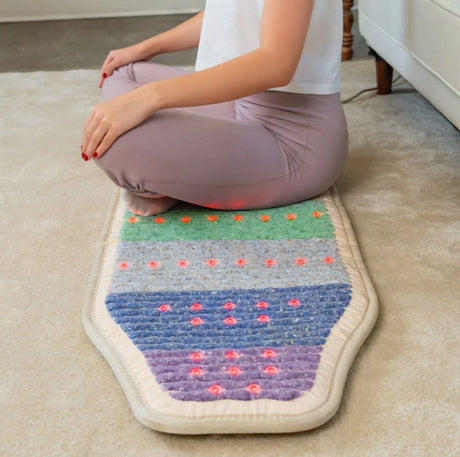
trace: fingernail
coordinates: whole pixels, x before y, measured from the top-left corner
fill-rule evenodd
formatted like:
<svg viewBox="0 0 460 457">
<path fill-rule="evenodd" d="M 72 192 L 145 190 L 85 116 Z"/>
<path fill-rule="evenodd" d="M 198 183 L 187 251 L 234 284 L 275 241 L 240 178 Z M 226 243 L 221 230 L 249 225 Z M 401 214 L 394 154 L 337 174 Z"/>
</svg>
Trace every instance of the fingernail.
<svg viewBox="0 0 460 457">
<path fill-rule="evenodd" d="M 93 158 L 97 158 L 98 157 L 98 153 L 96 151 L 95 153 L 94 151 Z"/>
<path fill-rule="evenodd" d="M 83 160 L 88 161 L 89 160 L 88 156 L 84 153 L 82 153 L 82 156 Z"/>
<path fill-rule="evenodd" d="M 104 71 L 103 76 L 104 79 L 105 77 L 106 79 L 107 75 Z"/>
</svg>

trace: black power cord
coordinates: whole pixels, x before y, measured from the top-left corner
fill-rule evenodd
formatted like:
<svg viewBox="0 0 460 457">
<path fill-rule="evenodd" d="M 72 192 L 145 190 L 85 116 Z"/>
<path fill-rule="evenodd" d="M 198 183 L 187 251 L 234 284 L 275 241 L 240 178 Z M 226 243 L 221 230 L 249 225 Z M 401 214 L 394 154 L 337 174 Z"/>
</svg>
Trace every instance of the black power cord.
<svg viewBox="0 0 460 457">
<path fill-rule="evenodd" d="M 376 90 L 378 89 L 376 85 L 375 87 L 364 89 L 359 92 L 351 97 L 348 98 L 344 100 L 342 100 L 342 104 L 347 103 L 354 99 L 363 93 Z M 401 77 L 401 75 L 397 75 L 399 76 L 393 80 L 392 83 L 392 84 L 399 80 Z"/>
</svg>

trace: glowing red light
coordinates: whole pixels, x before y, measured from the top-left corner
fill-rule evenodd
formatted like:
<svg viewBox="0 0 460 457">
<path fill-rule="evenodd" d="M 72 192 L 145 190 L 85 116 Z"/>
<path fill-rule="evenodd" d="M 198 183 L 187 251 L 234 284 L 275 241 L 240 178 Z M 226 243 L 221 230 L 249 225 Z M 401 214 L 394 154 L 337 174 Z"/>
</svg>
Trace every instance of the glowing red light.
<svg viewBox="0 0 460 457">
<path fill-rule="evenodd" d="M 320 211 L 315 211 L 312 213 L 313 217 L 318 218 L 322 216 L 324 214 Z"/>
<path fill-rule="evenodd" d="M 297 214 L 291 213 L 290 213 L 286 215 L 286 218 L 289 220 L 293 220 L 297 218 Z"/>
<path fill-rule="evenodd" d="M 189 223 L 191 221 L 191 217 L 187 216 L 185 216 L 181 218 L 181 221 L 185 223 Z"/>
<path fill-rule="evenodd" d="M 268 315 L 263 314 L 261 315 L 256 319 L 260 322 L 268 322 L 272 320 Z"/>
<path fill-rule="evenodd" d="M 156 261 L 152 261 L 148 263 L 148 266 L 152 268 L 155 268 L 159 266 L 159 263 Z"/>
<path fill-rule="evenodd" d="M 191 359 L 196 361 L 200 360 L 204 358 L 204 354 L 201 352 L 193 352 L 190 356 Z"/>
<path fill-rule="evenodd" d="M 170 311 L 172 309 L 170 305 L 166 304 L 163 304 L 161 305 L 157 308 L 158 310 L 163 312 Z"/>
<path fill-rule="evenodd" d="M 219 262 L 219 260 L 217 259 L 209 259 L 205 262 L 210 266 L 216 266 Z"/>
<path fill-rule="evenodd" d="M 246 390 L 252 393 L 257 394 L 261 392 L 262 390 L 261 386 L 258 384 L 253 383 L 255 384 L 251 384 L 246 387 Z"/>
<path fill-rule="evenodd" d="M 131 217 L 127 220 L 131 223 L 137 223 L 139 220 L 139 218 L 134 216 Z"/>
<path fill-rule="evenodd" d="M 270 216 L 266 215 L 262 215 L 261 218 L 262 221 L 266 222 L 270 220 L 271 218 Z"/>
<path fill-rule="evenodd" d="M 225 357 L 229 359 L 236 359 L 240 357 L 240 355 L 237 351 L 231 350 L 226 352 Z"/>
<path fill-rule="evenodd" d="M 208 220 L 213 222 L 218 220 L 218 216 L 216 215 L 211 215 L 207 217 Z"/>
<path fill-rule="evenodd" d="M 247 261 L 243 258 L 238 259 L 236 260 L 236 264 L 240 266 L 243 266 L 247 264 Z"/>
<path fill-rule="evenodd" d="M 158 217 L 154 219 L 154 222 L 160 224 L 164 223 L 165 221 L 166 220 L 162 217 Z"/>
<path fill-rule="evenodd" d="M 265 263 L 268 267 L 274 266 L 277 262 L 276 260 L 272 259 L 267 259 L 266 258 Z"/>
<path fill-rule="evenodd" d="M 295 298 L 294 298 L 290 300 L 289 300 L 288 304 L 291 306 L 296 307 L 301 305 L 301 303 L 299 299 Z"/>
<path fill-rule="evenodd" d="M 336 260 L 332 257 L 327 256 L 327 257 L 324 258 L 324 261 L 329 264 L 336 262 L 334 261 Z"/>
<path fill-rule="evenodd" d="M 194 367 L 189 370 L 189 374 L 191 374 L 193 376 L 202 376 L 205 372 L 202 368 L 198 367 Z"/>
<path fill-rule="evenodd" d="M 231 302 L 228 302 L 223 305 L 223 306 L 225 309 L 230 310 L 236 308 L 236 305 L 235 304 Z"/>
<path fill-rule="evenodd" d="M 268 307 L 270 305 L 265 301 L 260 301 L 255 305 L 259 308 L 264 309 Z"/>
<path fill-rule="evenodd" d="M 272 358 L 276 356 L 277 354 L 274 350 L 270 349 L 266 349 L 262 354 L 263 357 L 268 358 Z"/>
<path fill-rule="evenodd" d="M 222 393 L 225 389 L 221 386 L 217 384 L 214 384 L 208 388 L 208 391 L 213 394 L 217 394 L 215 395 Z"/>
<path fill-rule="evenodd" d="M 228 325 L 233 325 L 237 323 L 237 319 L 231 316 L 230 316 L 225 319 L 224 318 L 224 322 Z"/>
<path fill-rule="evenodd" d="M 271 374 L 277 374 L 279 371 L 280 370 L 276 367 L 272 365 L 268 365 L 270 366 L 266 366 L 263 371 L 266 373 Z"/>
<path fill-rule="evenodd" d="M 119 268 L 123 270 L 125 270 L 130 267 L 130 263 L 128 262 L 122 262 L 119 264 Z"/>
<path fill-rule="evenodd" d="M 305 258 L 298 258 L 297 257 L 296 262 L 298 265 L 303 265 L 307 263 L 305 262 L 307 262 Z"/>
<path fill-rule="evenodd" d="M 192 319 L 191 319 L 190 323 L 192 324 L 190 325 L 198 326 L 203 324 L 204 322 L 201 318 L 197 317 L 196 317 Z"/>
<path fill-rule="evenodd" d="M 191 309 L 197 311 L 202 309 L 204 307 L 199 303 L 195 303 L 190 306 Z"/>
<path fill-rule="evenodd" d="M 235 366 L 231 366 L 233 367 L 228 367 L 227 370 L 228 373 L 233 376 L 237 376 L 241 374 L 242 372 L 242 371 L 239 367 Z"/>
<path fill-rule="evenodd" d="M 243 216 L 239 215 L 234 215 L 233 217 L 235 221 L 241 221 L 245 218 Z"/>
<path fill-rule="evenodd" d="M 190 263 L 187 260 L 183 259 L 181 260 L 180 260 L 177 262 L 180 267 L 184 267 L 188 265 Z"/>
</svg>

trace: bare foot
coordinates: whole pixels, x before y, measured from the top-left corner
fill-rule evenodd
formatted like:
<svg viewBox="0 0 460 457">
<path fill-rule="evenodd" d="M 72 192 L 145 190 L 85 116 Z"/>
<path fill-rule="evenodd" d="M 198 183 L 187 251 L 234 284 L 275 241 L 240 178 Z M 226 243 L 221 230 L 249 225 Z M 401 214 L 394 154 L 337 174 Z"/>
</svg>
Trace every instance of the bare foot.
<svg viewBox="0 0 460 457">
<path fill-rule="evenodd" d="M 153 198 L 143 197 L 133 194 L 127 190 L 123 190 L 123 198 L 131 212 L 143 216 L 150 216 L 168 211 L 172 207 L 179 202 L 179 200 L 166 196 Z"/>
</svg>

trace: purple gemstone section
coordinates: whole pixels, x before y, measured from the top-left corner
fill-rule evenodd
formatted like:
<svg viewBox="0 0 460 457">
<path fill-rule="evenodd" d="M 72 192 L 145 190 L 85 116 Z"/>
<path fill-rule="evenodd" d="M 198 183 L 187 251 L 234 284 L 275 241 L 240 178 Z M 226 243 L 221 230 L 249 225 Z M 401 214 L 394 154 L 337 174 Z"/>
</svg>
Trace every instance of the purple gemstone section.
<svg viewBox="0 0 460 457">
<path fill-rule="evenodd" d="M 280 347 L 260 347 L 232 349 L 197 349 L 168 351 L 164 350 L 148 350 L 143 352 L 147 362 L 159 385 L 173 398 L 186 401 L 210 401 L 226 399 L 240 400 L 269 399 L 288 401 L 298 397 L 313 387 L 323 346 L 301 346 L 291 345 Z"/>
</svg>

